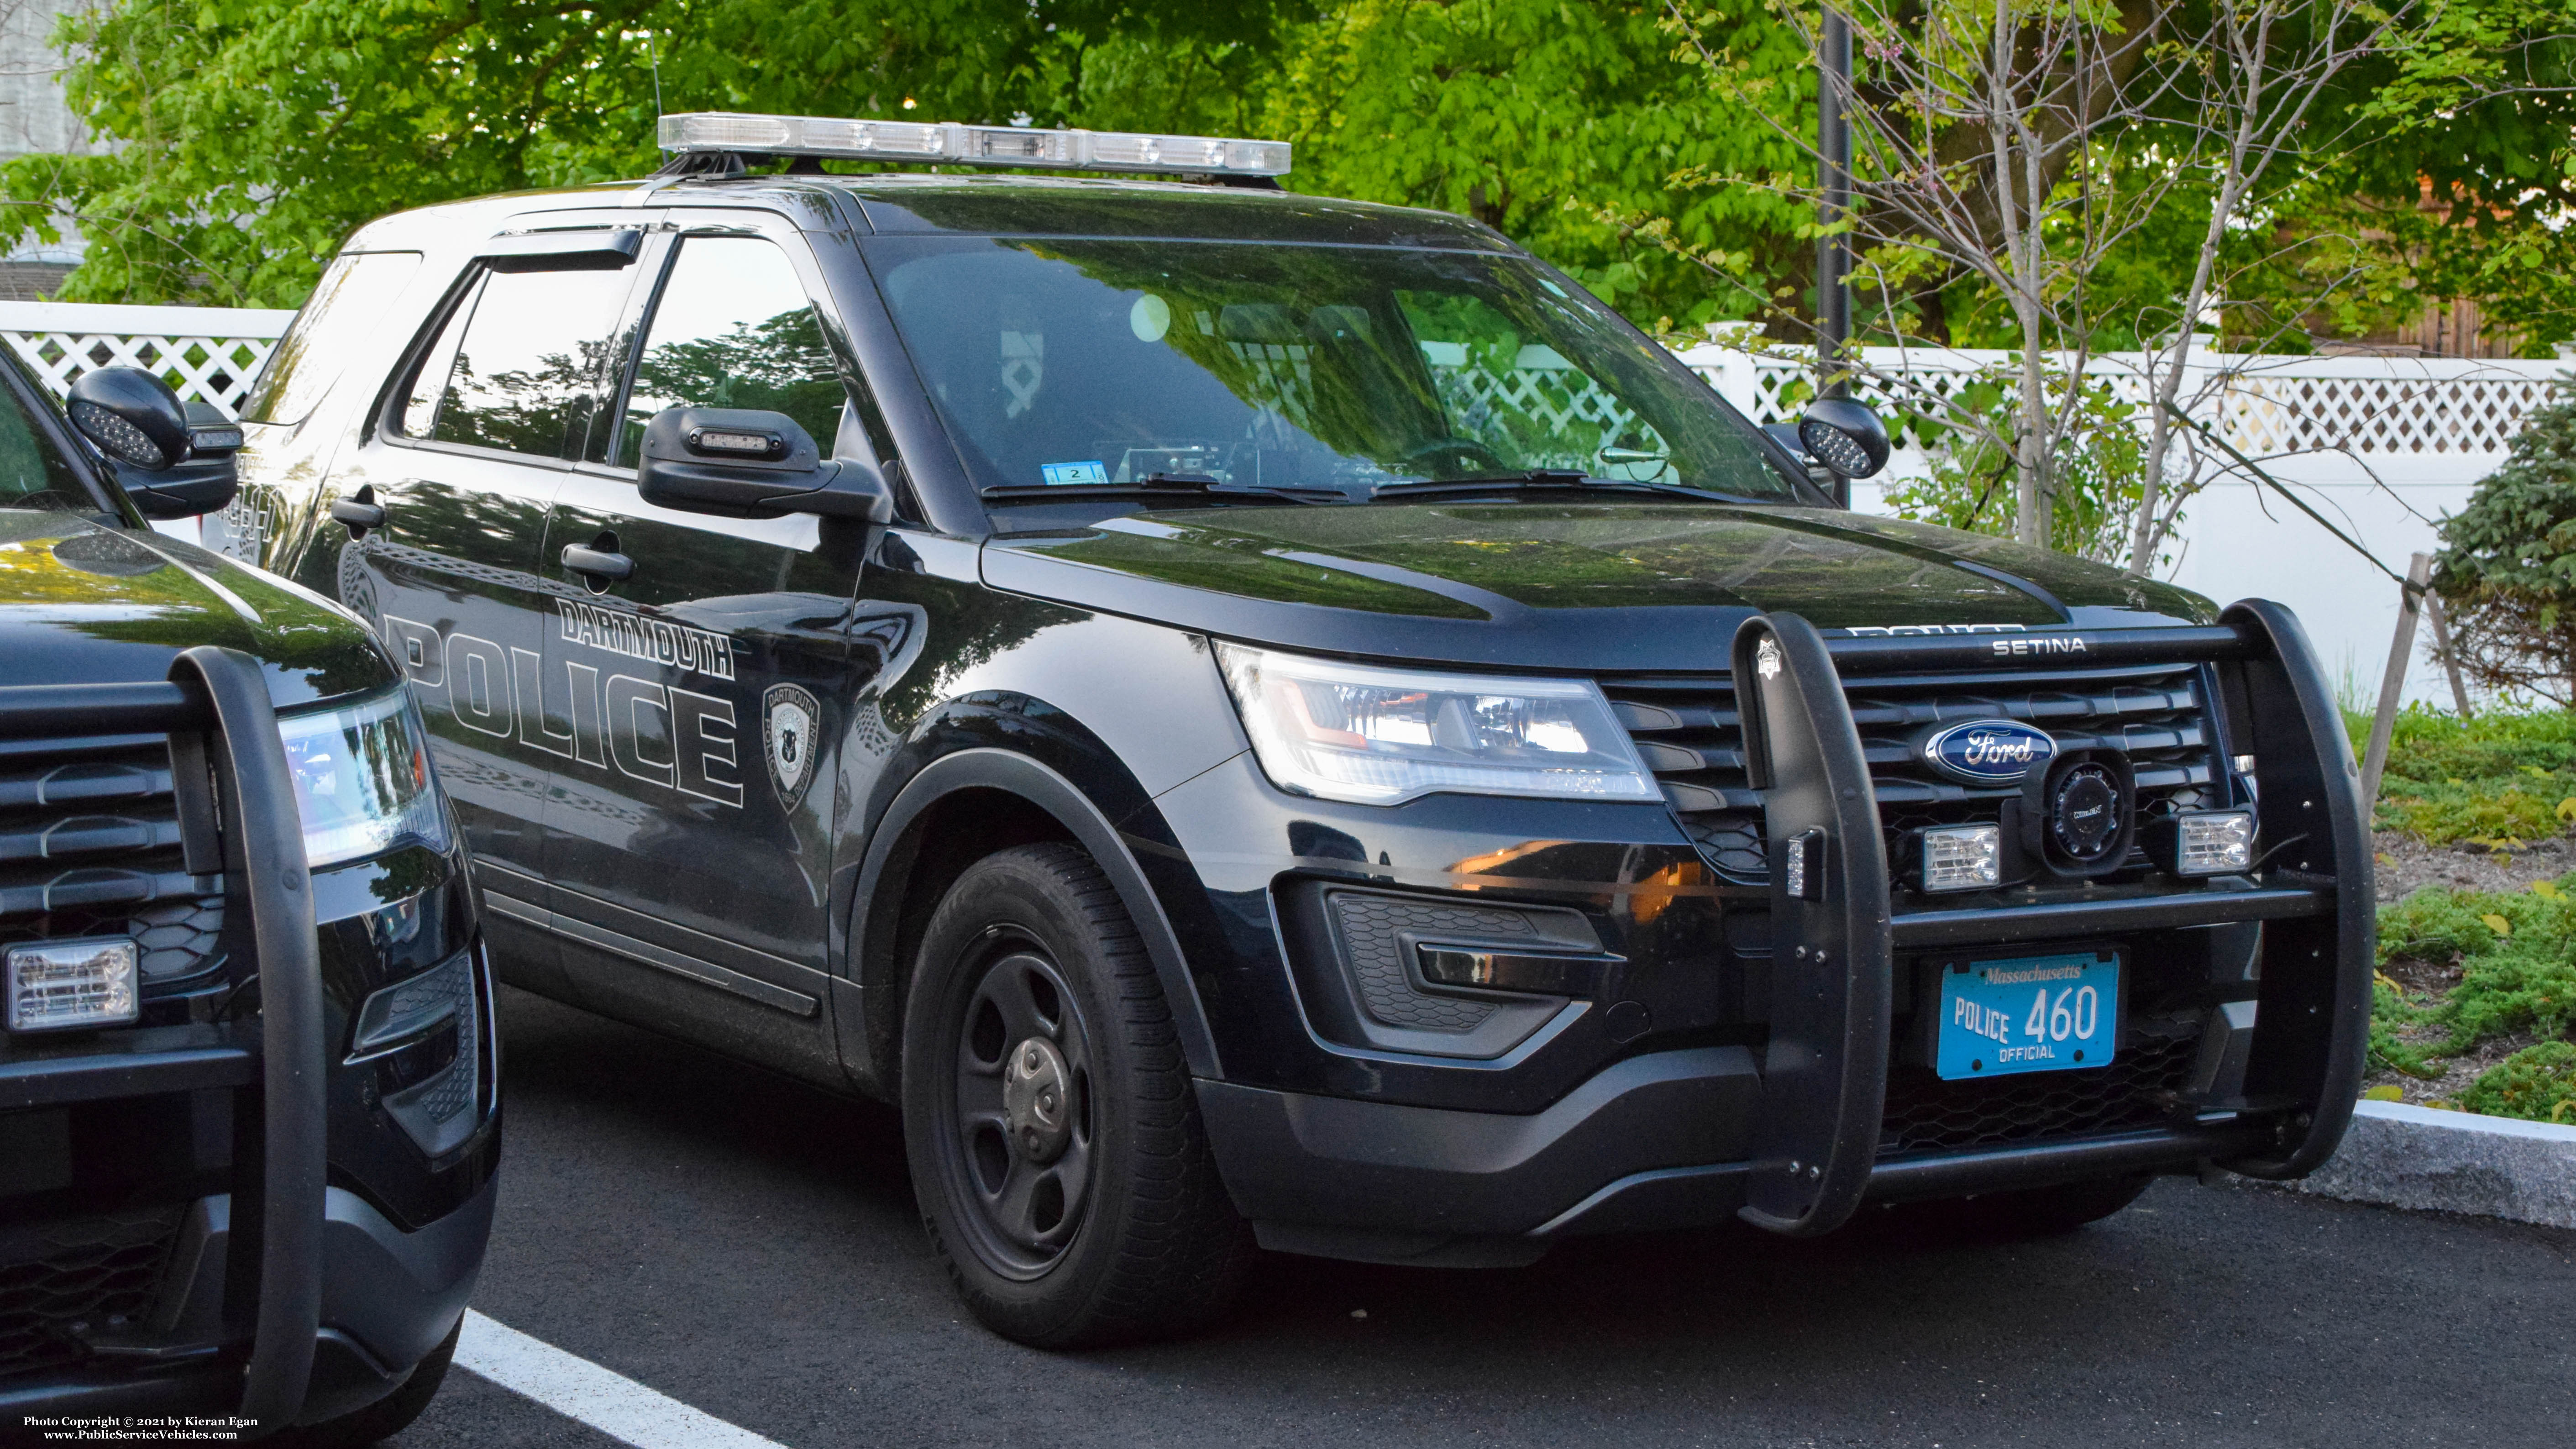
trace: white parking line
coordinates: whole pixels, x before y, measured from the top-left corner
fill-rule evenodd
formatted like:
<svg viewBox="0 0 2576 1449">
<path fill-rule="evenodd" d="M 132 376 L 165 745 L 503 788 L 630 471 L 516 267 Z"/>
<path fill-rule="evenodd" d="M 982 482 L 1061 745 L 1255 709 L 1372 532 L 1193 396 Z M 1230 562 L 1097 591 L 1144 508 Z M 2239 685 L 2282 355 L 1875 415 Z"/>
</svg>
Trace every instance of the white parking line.
<svg viewBox="0 0 2576 1449">
<path fill-rule="evenodd" d="M 628 1378 L 469 1310 L 454 1359 L 456 1365 L 640 1449 L 785 1449 L 776 1442 L 712 1416 Z"/>
</svg>

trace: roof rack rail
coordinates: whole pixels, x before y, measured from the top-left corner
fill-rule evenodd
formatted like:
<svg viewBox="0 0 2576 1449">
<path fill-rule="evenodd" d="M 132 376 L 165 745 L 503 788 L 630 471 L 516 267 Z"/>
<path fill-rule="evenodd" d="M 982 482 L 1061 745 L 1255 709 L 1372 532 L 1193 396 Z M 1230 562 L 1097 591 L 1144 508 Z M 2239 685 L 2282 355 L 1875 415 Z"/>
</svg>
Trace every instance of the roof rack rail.
<svg viewBox="0 0 2576 1449">
<path fill-rule="evenodd" d="M 669 114 L 659 119 L 659 147 L 675 154 L 659 174 L 730 170 L 725 161 L 691 163 L 694 157 L 806 157 L 873 161 L 1186 175 L 1277 177 L 1291 170 L 1290 143 L 1266 140 L 945 123 L 927 123 L 716 112 Z"/>
</svg>

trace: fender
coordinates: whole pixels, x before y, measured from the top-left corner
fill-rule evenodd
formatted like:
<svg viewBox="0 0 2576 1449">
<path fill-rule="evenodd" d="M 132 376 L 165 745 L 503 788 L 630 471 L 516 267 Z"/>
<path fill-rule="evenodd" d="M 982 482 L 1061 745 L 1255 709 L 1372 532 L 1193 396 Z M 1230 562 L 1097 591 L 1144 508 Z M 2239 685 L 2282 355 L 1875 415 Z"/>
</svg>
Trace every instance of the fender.
<svg viewBox="0 0 2576 1449">
<path fill-rule="evenodd" d="M 909 851 L 913 824 L 941 800 L 965 789 L 994 789 L 1030 802 L 1057 821 L 1099 864 L 1137 928 L 1172 1012 L 1185 1061 L 1193 1077 L 1219 1079 L 1223 1070 L 1173 926 L 1112 820 L 1064 774 L 1028 755 L 989 745 L 949 753 L 929 763 L 909 780 L 874 826 L 853 893 L 849 932 L 857 1009 L 835 1012 L 846 1061 L 863 1051 L 879 1081 L 891 1080 L 868 1045 L 877 1032 L 869 1017 L 870 1000 L 887 996 L 902 962 L 872 966 L 871 931 L 892 925 L 867 919 L 869 908 L 899 850 Z"/>
</svg>

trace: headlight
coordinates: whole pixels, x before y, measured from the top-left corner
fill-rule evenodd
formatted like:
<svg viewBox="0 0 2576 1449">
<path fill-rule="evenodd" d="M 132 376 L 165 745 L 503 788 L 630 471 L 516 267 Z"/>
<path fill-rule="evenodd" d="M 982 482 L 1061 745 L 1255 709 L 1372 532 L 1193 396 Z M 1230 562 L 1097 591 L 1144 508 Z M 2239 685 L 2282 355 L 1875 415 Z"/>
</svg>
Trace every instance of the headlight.
<svg viewBox="0 0 2576 1449">
<path fill-rule="evenodd" d="M 1219 643 L 1219 661 L 1264 772 L 1283 790 L 1335 800 L 1390 805 L 1436 792 L 1655 802 L 1661 795 L 1597 688 L 1588 681 L 1471 676 L 1377 668 Z"/>
<path fill-rule="evenodd" d="M 406 692 L 398 689 L 351 706 L 284 717 L 278 722 L 303 824 L 309 866 L 318 867 L 383 853 L 408 842 L 444 851 L 450 842 L 427 748 L 426 733 Z"/>
</svg>

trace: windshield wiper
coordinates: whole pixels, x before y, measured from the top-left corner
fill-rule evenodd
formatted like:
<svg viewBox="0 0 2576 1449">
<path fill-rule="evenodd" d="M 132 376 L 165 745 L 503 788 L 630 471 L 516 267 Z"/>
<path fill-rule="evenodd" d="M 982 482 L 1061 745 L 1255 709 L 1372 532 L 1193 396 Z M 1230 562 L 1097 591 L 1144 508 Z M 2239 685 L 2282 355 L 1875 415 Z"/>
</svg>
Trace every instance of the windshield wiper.
<svg viewBox="0 0 2576 1449">
<path fill-rule="evenodd" d="M 984 488 L 980 495 L 990 502 L 1011 503 L 1091 499 L 1149 499 L 1229 501 L 1312 504 L 1348 502 L 1347 496 L 1337 490 L 1282 488 L 1226 483 L 1206 474 L 1155 472 L 1138 482 L 1121 484 L 1000 485 Z"/>
<path fill-rule="evenodd" d="M 1498 490 L 1548 490 L 1637 492 L 1715 503 L 1742 502 L 1729 496 L 1683 485 L 1632 480 L 1605 479 L 1570 470 L 1532 469 L 1515 472 L 1450 479 L 1427 479 L 1379 485 L 1368 495 L 1369 501 L 1492 492 Z"/>
</svg>

